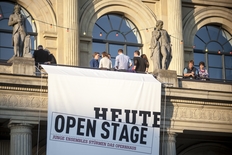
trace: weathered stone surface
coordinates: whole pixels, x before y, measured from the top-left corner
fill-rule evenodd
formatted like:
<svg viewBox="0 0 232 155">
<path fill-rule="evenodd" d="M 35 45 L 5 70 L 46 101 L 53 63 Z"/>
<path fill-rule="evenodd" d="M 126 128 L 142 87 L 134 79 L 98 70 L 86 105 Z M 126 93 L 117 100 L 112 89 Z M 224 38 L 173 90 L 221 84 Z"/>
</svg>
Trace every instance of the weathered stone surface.
<svg viewBox="0 0 232 155">
<path fill-rule="evenodd" d="M 173 86 L 174 87 L 178 87 L 178 84 L 176 71 L 169 70 L 157 69 L 158 70 L 154 70 L 153 75 L 156 76 L 157 80 L 164 84 Z"/>
<path fill-rule="evenodd" d="M 11 59 L 6 62 L 8 63 L 12 63 L 11 69 L 11 73 L 15 74 L 30 75 L 35 75 L 35 65 L 34 58 L 20 57 L 12 57 Z"/>
</svg>

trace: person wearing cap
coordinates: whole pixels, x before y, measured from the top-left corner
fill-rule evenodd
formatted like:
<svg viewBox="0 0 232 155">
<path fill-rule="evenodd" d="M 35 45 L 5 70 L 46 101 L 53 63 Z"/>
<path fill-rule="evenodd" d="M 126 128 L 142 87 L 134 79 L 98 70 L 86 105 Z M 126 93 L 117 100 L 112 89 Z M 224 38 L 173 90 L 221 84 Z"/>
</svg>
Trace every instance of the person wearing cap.
<svg viewBox="0 0 232 155">
<path fill-rule="evenodd" d="M 49 53 L 48 52 L 44 50 L 42 45 L 39 45 L 38 48 L 38 50 L 35 50 L 33 54 L 33 58 L 35 59 L 35 65 L 37 66 L 39 64 L 48 64 L 50 57 L 49 58 Z"/>
</svg>

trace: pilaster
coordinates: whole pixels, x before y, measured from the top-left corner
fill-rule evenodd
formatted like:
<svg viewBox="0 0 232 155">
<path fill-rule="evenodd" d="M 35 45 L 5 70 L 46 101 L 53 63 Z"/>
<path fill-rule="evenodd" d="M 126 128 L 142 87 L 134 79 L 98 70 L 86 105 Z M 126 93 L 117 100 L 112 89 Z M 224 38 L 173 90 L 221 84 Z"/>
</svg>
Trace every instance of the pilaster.
<svg viewBox="0 0 232 155">
<path fill-rule="evenodd" d="M 159 154 L 164 155 L 176 155 L 176 138 L 177 134 L 173 132 L 164 132 L 166 133 L 161 133 L 160 137 L 162 138 L 160 138 L 161 142 L 161 148 L 160 152 L 162 152 Z"/>
<path fill-rule="evenodd" d="M 10 151 L 10 141 L 8 140 L 1 140 L 0 143 L 0 155 L 9 155 Z"/>
<path fill-rule="evenodd" d="M 77 0 L 67 0 L 64 4 L 64 24 L 67 29 L 63 30 L 67 32 L 64 32 L 64 59 L 65 65 L 71 65 L 75 66 L 79 65 L 79 25 L 78 27 L 79 23 L 78 9 L 79 9 Z"/>
<path fill-rule="evenodd" d="M 11 130 L 10 135 L 11 136 L 10 141 L 10 155 L 31 155 L 32 153 L 32 133 L 31 131 L 32 125 L 24 123 L 20 124 L 13 123 L 8 125 Z"/>
<path fill-rule="evenodd" d="M 182 73 L 184 66 L 184 53 L 183 44 L 182 19 L 182 4 L 181 0 L 169 0 L 167 5 L 168 13 L 168 31 L 171 36 L 172 52 L 172 58 L 171 63 L 169 67 L 169 70 L 175 70 L 177 71 L 177 75 L 182 75 Z"/>
</svg>

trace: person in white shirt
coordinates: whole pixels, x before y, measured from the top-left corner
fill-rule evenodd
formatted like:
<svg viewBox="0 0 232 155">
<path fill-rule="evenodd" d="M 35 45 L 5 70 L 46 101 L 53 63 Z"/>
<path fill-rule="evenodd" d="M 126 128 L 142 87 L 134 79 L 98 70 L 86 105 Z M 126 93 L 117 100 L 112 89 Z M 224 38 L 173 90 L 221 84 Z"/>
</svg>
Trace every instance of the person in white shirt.
<svg viewBox="0 0 232 155">
<path fill-rule="evenodd" d="M 112 67 L 112 63 L 110 59 L 108 57 L 108 53 L 106 52 L 102 52 L 102 59 L 101 59 L 99 64 L 99 68 L 104 69 L 111 69 Z"/>
<path fill-rule="evenodd" d="M 129 57 L 129 56 L 123 54 L 123 50 L 121 49 L 119 49 L 118 52 L 118 56 L 116 57 L 115 64 L 115 69 L 120 70 L 128 70 L 132 65 L 132 63 Z"/>
</svg>

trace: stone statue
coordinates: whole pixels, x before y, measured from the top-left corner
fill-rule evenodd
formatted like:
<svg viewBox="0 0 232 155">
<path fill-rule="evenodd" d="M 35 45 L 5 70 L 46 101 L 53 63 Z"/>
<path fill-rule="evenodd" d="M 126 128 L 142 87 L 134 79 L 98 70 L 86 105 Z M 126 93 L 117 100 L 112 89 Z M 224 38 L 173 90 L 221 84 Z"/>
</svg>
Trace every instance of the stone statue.
<svg viewBox="0 0 232 155">
<path fill-rule="evenodd" d="M 24 49 L 24 43 L 26 35 L 25 26 L 25 20 L 24 16 L 20 13 L 21 9 L 22 8 L 18 5 L 15 5 L 14 9 L 14 13 L 10 15 L 8 23 L 8 25 L 13 27 L 13 33 L 12 37 L 14 49 L 14 56 L 19 57 L 24 57 L 24 54 L 28 53 L 28 46 L 29 47 L 31 46 L 27 44 L 30 42 L 30 41 L 28 42 L 28 37 L 27 39 L 27 43 L 26 47 Z M 26 50 L 27 50 L 27 51 L 23 51 Z M 29 38 L 30 40 L 30 36 Z M 30 53 L 30 50 L 29 51 Z"/>
<path fill-rule="evenodd" d="M 151 58 L 153 61 L 154 70 L 157 69 L 168 69 L 171 59 L 171 45 L 170 36 L 166 30 L 162 29 L 163 27 L 163 21 L 159 20 L 158 19 L 156 26 L 156 27 L 152 33 L 151 46 L 150 44 L 151 52 Z"/>
</svg>

